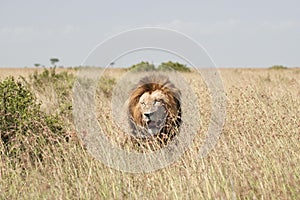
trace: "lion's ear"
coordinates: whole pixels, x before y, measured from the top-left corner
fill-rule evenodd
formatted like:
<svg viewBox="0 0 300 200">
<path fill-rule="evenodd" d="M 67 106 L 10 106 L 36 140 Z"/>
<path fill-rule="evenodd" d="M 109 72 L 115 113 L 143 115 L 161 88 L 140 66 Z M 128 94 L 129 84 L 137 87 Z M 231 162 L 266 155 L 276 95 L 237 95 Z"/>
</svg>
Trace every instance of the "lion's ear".
<svg viewBox="0 0 300 200">
<path fill-rule="evenodd" d="M 172 88 L 171 89 L 171 90 L 173 94 L 176 98 L 180 99 L 181 93 L 182 92 L 178 89 L 174 87 Z"/>
</svg>

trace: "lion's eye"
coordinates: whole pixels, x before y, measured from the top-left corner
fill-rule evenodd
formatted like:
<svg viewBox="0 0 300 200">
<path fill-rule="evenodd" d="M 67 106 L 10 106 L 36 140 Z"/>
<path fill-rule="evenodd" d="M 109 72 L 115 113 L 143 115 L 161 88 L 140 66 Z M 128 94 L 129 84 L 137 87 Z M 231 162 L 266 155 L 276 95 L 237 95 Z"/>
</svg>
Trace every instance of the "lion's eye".
<svg viewBox="0 0 300 200">
<path fill-rule="evenodd" d="M 161 103 L 161 100 L 155 99 L 154 102 L 154 104 L 158 104 Z"/>
<path fill-rule="evenodd" d="M 141 103 L 144 107 L 146 105 L 145 102 L 141 102 Z"/>
</svg>

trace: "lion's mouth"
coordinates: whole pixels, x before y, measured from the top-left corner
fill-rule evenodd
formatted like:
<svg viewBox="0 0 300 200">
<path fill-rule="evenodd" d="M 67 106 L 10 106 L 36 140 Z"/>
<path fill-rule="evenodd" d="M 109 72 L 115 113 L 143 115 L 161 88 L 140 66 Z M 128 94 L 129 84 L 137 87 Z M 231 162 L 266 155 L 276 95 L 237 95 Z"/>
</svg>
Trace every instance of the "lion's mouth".
<svg viewBox="0 0 300 200">
<path fill-rule="evenodd" d="M 148 128 L 152 129 L 153 128 L 160 128 L 161 124 L 162 124 L 162 120 L 155 121 L 151 120 L 147 121 L 147 124 Z"/>
<path fill-rule="evenodd" d="M 154 121 L 149 120 L 147 123 L 148 128 L 151 128 L 154 127 L 152 128 L 157 127 L 157 123 Z"/>
</svg>

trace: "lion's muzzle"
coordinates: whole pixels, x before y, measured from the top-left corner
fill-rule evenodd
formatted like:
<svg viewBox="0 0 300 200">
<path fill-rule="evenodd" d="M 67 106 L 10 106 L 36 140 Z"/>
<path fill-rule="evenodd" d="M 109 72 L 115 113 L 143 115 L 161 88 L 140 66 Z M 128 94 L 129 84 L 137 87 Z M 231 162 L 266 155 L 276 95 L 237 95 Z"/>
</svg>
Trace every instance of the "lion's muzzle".
<svg viewBox="0 0 300 200">
<path fill-rule="evenodd" d="M 145 123 L 148 133 L 150 133 L 152 135 L 156 135 L 161 130 L 164 125 L 166 121 L 166 117 L 167 115 L 166 109 L 162 106 L 163 107 L 159 107 L 156 111 L 152 112 L 144 112 L 143 115 L 143 120 Z"/>
</svg>

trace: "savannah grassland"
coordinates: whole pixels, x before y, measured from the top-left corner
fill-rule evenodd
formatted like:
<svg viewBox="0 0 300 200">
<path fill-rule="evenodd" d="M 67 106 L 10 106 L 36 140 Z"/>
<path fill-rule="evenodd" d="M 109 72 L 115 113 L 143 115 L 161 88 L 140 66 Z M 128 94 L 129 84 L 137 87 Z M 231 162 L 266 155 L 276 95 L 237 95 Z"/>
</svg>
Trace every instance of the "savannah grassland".
<svg viewBox="0 0 300 200">
<path fill-rule="evenodd" d="M 192 146 L 183 155 L 178 161 L 163 169 L 149 173 L 129 174 L 108 167 L 93 158 L 86 150 L 80 139 L 76 138 L 71 116 L 64 115 L 68 133 L 72 136 L 69 140 L 56 145 L 55 148 L 50 148 L 44 143 L 44 154 L 49 156 L 34 165 L 25 167 L 21 164 L 11 165 L 11 158 L 1 153 L 0 168 L 0 199 L 300 199 L 300 68 L 289 69 L 220 69 L 220 73 L 225 89 L 227 100 L 227 107 L 226 120 L 221 137 L 213 150 L 204 158 L 198 158 L 198 151 L 205 138 L 210 118 L 210 100 L 209 93 L 203 83 L 195 73 L 183 73 L 184 77 L 194 90 L 199 100 L 201 119 L 200 128 Z M 53 89 L 43 91 L 34 92 L 39 100 L 42 101 L 42 109 L 49 113 L 54 112 L 57 105 Z M 34 71 L 30 69 L 0 69 L 0 81 L 9 75 L 17 76 L 22 75 L 26 78 Z M 103 90 L 101 94 L 105 96 L 100 103 L 107 107 L 110 95 L 110 85 L 105 84 L 100 86 Z M 123 70 L 108 71 L 106 76 L 117 81 Z M 101 116 L 109 115 L 109 110 L 102 110 L 98 108 L 99 123 L 104 123 L 109 125 L 110 121 L 101 122 Z M 76 74 L 76 69 L 69 72 Z"/>
</svg>

